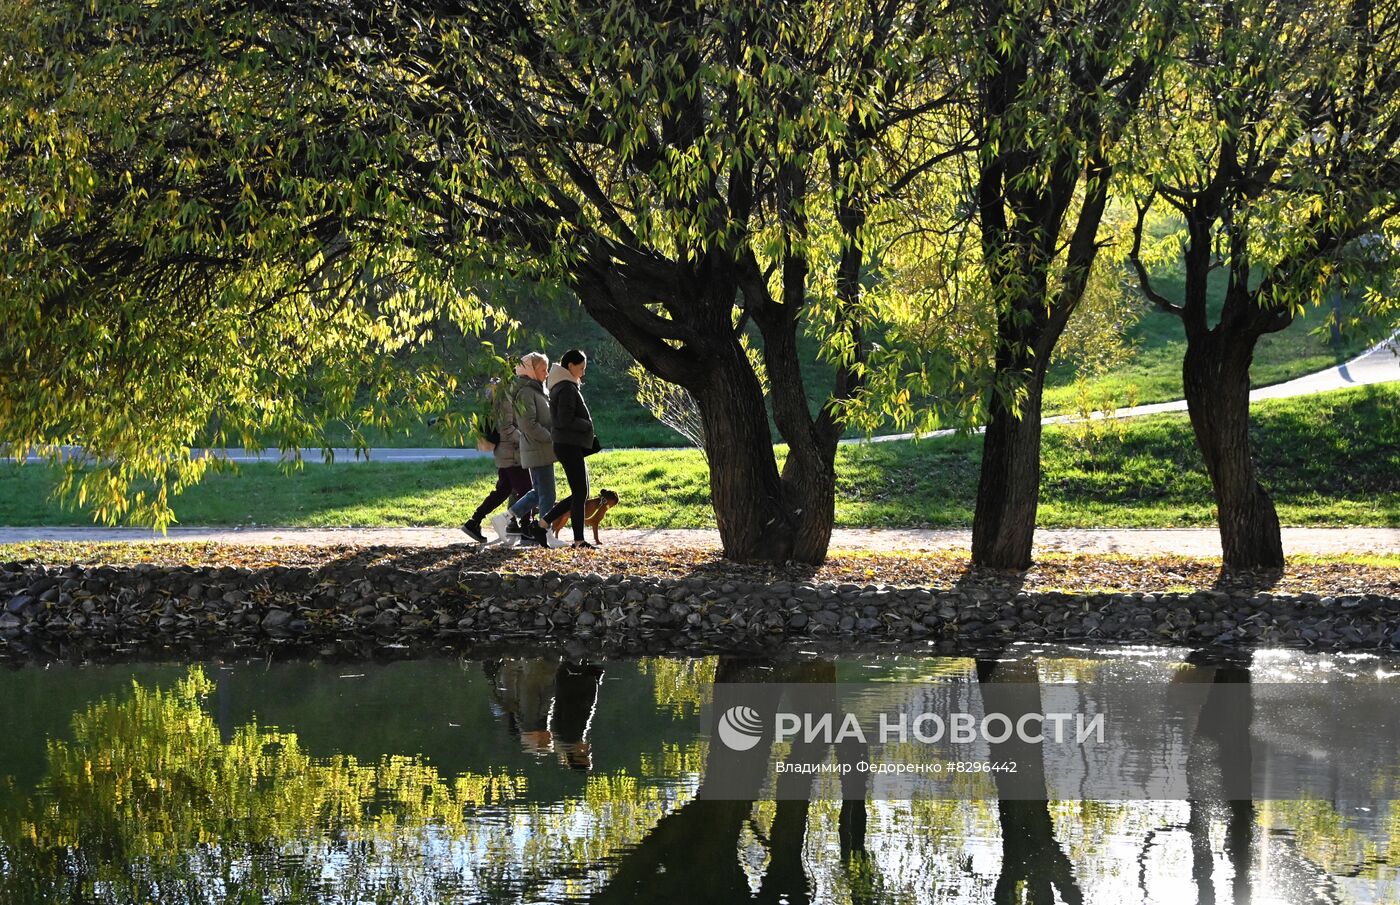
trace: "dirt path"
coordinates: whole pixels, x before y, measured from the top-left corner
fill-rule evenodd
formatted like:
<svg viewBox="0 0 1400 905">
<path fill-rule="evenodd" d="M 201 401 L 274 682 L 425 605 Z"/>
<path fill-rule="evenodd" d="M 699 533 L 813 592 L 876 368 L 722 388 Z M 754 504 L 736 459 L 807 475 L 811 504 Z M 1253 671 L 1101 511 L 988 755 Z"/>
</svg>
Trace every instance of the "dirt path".
<svg viewBox="0 0 1400 905">
<path fill-rule="evenodd" d="M 141 528 L 20 528 L 0 528 L 0 543 L 47 541 L 92 542 L 207 542 L 249 545 L 292 545 L 325 546 L 349 545 L 421 547 L 444 546 L 468 542 L 459 530 L 443 528 L 304 529 L 300 528 L 173 528 L 164 536 Z M 1036 532 L 1036 548 L 1046 552 L 1119 553 L 1138 556 L 1167 555 L 1214 558 L 1221 553 L 1216 529 L 1041 529 Z M 834 533 L 830 549 L 884 552 L 909 552 L 970 549 L 970 531 L 963 529 L 838 529 Z M 1400 553 L 1400 529 L 1350 528 L 1284 528 L 1283 545 L 1288 554 Z M 605 545 L 662 549 L 677 548 L 720 548 L 717 531 L 700 529 L 605 529 L 602 536 Z"/>
</svg>

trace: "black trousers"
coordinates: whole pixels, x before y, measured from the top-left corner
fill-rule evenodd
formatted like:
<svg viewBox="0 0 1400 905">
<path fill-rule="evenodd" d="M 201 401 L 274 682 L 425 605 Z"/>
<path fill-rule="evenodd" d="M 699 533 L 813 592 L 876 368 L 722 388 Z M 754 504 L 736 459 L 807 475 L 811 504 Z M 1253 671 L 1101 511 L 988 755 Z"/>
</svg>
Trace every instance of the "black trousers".
<svg viewBox="0 0 1400 905">
<path fill-rule="evenodd" d="M 567 510 L 571 512 L 571 523 L 576 542 L 584 540 L 584 530 L 585 512 L 589 490 L 588 475 L 585 457 L 586 449 L 572 444 L 554 443 L 555 455 L 564 470 L 570 492 L 568 496 L 558 501 L 552 509 L 543 517 L 546 524 L 550 524 Z"/>
<path fill-rule="evenodd" d="M 486 497 L 471 517 L 470 522 L 478 524 L 488 515 L 508 499 L 512 504 L 532 488 L 528 470 L 520 466 L 510 466 L 498 469 L 498 479 L 494 488 Z"/>
</svg>

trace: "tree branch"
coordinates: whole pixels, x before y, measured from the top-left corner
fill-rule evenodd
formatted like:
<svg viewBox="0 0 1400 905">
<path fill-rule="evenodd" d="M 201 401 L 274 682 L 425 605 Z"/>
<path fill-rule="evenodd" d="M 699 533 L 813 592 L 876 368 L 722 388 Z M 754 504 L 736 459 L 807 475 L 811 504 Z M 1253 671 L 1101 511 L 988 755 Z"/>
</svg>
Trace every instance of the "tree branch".
<svg viewBox="0 0 1400 905">
<path fill-rule="evenodd" d="M 1141 259 L 1141 244 L 1145 226 L 1145 217 L 1150 208 L 1152 199 L 1156 194 L 1155 189 L 1144 203 L 1135 199 L 1137 217 L 1133 231 L 1134 241 L 1128 256 L 1138 277 L 1139 284 L 1146 298 L 1160 309 L 1179 318 L 1183 316 L 1183 309 L 1155 290 L 1148 272 Z"/>
</svg>

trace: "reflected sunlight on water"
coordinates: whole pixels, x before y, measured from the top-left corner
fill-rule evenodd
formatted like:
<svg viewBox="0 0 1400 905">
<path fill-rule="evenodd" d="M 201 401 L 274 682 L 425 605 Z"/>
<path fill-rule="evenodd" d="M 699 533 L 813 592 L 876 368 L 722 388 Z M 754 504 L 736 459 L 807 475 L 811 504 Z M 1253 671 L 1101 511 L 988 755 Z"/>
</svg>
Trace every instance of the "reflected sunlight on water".
<svg viewBox="0 0 1400 905">
<path fill-rule="evenodd" d="M 313 662 L 24 666 L 0 676 L 0 902 L 650 902 L 990 903 L 994 901 L 1360 903 L 1400 902 L 1395 859 L 1399 821 L 1389 801 L 1368 799 L 1367 776 L 1342 777 L 1331 797 L 1292 801 L 1187 801 L 841 800 L 839 779 L 817 777 L 810 800 L 755 800 L 727 801 L 702 798 L 711 745 L 700 718 L 719 682 L 750 681 L 765 670 L 848 683 L 961 683 L 975 695 L 979 672 L 973 659 L 868 653 L 777 664 L 727 658 L 625 660 L 579 663 L 552 657 L 339 664 Z M 1101 675 L 1157 680 L 1190 669 L 1180 649 L 1025 648 L 997 658 L 1046 682 L 1085 682 Z M 1248 682 L 1373 683 L 1400 670 L 1394 662 L 1367 656 L 1322 657 L 1272 650 L 1241 668 Z"/>
</svg>

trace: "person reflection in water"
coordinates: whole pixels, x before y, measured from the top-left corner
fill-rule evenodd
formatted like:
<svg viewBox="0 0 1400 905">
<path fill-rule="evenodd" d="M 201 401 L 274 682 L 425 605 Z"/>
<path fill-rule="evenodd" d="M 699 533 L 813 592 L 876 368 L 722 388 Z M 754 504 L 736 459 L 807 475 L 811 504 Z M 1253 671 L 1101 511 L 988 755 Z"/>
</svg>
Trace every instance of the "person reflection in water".
<svg viewBox="0 0 1400 905">
<path fill-rule="evenodd" d="M 553 750 L 553 740 L 549 725 L 554 699 L 555 675 L 559 668 L 558 659 L 506 659 L 484 667 L 492 684 L 492 695 L 499 715 L 504 716 L 510 733 L 519 740 L 523 751 L 536 756 L 545 756 Z"/>
<path fill-rule="evenodd" d="M 566 662 L 559 666 L 555 680 L 555 701 L 549 725 L 553 736 L 555 750 L 561 763 L 576 770 L 586 771 L 592 768 L 591 747 L 588 736 L 597 701 L 603 671 L 601 667 L 586 663 L 574 664 Z"/>
<path fill-rule="evenodd" d="M 587 662 L 575 664 L 552 659 L 507 659 L 482 664 L 492 688 L 493 712 L 505 719 L 508 730 L 520 743 L 524 752 L 540 757 L 553 753 L 563 765 L 582 771 L 590 770 L 592 765 L 590 730 L 603 669 Z"/>
</svg>

